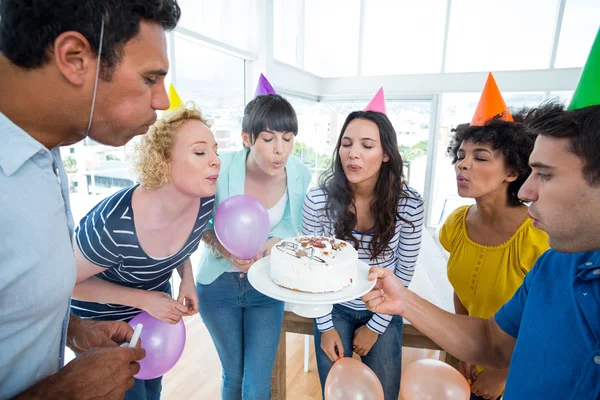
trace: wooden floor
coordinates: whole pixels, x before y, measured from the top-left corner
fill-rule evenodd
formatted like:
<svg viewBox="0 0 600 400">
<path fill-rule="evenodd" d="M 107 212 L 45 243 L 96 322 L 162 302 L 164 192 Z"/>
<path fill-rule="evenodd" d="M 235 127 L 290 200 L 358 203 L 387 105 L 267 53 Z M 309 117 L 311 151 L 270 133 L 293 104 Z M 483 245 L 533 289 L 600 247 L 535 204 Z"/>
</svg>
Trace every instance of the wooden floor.
<svg viewBox="0 0 600 400">
<path fill-rule="evenodd" d="M 186 321 L 187 335 L 187 340 L 183 355 L 175 367 L 164 376 L 163 384 L 162 400 L 186 400 L 190 399 L 215 400 L 220 399 L 221 369 L 219 359 L 209 334 L 200 318 L 196 316 Z M 287 400 L 316 400 L 321 399 L 321 390 L 316 368 L 314 353 L 314 345 L 311 335 L 309 372 L 304 372 L 304 336 L 288 333 L 287 340 Z M 403 348 L 403 368 L 407 363 L 424 358 L 439 358 L 439 352 L 408 348 Z"/>
</svg>

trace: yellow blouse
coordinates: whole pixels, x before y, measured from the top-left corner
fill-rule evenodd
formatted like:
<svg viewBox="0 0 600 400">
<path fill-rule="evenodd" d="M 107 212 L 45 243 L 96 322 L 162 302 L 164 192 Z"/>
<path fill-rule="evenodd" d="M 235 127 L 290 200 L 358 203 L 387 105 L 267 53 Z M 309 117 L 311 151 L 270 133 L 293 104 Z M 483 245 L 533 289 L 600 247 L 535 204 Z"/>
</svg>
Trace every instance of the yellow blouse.
<svg viewBox="0 0 600 400">
<path fill-rule="evenodd" d="M 509 240 L 499 246 L 486 246 L 473 242 L 467 235 L 466 217 L 470 206 L 464 206 L 457 209 L 450 214 L 441 229 L 439 235 L 440 242 L 450 254 L 447 268 L 448 278 L 460 300 L 467 310 L 470 316 L 485 318 L 490 318 L 511 298 L 519 287 L 539 256 L 549 249 L 548 238 L 547 234 L 533 226 L 531 219 L 527 218 Z"/>
</svg>

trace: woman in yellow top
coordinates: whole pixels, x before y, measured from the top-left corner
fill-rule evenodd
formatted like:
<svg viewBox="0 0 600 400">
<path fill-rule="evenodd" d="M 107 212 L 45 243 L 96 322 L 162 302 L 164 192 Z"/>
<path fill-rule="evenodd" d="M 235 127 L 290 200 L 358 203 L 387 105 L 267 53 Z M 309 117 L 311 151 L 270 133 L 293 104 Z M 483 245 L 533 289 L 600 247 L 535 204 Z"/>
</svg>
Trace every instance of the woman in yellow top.
<svg viewBox="0 0 600 400">
<path fill-rule="evenodd" d="M 547 233 L 534 227 L 528 215 L 528 207 L 519 200 L 518 191 L 531 172 L 527 162 L 536 138 L 520 123 L 494 118 L 483 126 L 459 125 L 447 153 L 452 156 L 457 176 L 458 194 L 462 197 L 475 198 L 475 205 L 459 207 L 447 219 L 441 229 L 439 237 L 442 245 L 450 254 L 448 265 L 448 278 L 454 289 L 454 300 L 456 313 L 485 318 L 491 318 L 499 308 L 511 298 L 538 257 L 549 248 Z M 461 362 L 461 371 L 472 384 L 472 399 L 497 399 L 503 392 L 508 371 L 483 369 Z"/>
</svg>

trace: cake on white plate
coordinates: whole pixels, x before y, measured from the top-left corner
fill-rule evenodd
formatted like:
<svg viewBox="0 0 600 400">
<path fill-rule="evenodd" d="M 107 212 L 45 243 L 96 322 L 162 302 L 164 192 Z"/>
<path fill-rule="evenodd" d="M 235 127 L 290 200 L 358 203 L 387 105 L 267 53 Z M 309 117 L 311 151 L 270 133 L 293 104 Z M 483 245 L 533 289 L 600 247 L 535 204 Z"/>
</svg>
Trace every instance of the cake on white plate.
<svg viewBox="0 0 600 400">
<path fill-rule="evenodd" d="M 307 236 L 298 236 L 293 238 L 282 240 L 272 248 L 270 259 L 270 276 L 275 283 L 286 288 L 303 292 L 316 293 L 335 292 L 340 290 L 356 281 L 358 266 L 358 253 L 350 243 L 335 238 Z"/>
</svg>

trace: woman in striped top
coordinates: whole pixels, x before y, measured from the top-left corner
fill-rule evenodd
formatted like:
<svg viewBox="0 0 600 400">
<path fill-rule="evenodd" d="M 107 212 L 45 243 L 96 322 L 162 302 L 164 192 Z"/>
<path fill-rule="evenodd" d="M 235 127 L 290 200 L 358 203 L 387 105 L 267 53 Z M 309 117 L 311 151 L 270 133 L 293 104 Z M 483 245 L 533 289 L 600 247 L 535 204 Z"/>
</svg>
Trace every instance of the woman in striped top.
<svg viewBox="0 0 600 400">
<path fill-rule="evenodd" d="M 199 109 L 182 107 L 158 121 L 142 139 L 136 150 L 136 167 L 141 184 L 120 191 L 99 203 L 81 221 L 75 233 L 75 251 L 77 267 L 77 284 L 73 292 L 72 313 L 84 318 L 106 320 L 129 320 L 142 311 L 146 311 L 156 318 L 175 324 L 185 315 L 194 315 L 198 310 L 198 302 L 189 256 L 196 250 L 212 212 L 220 163 L 216 153 L 217 144 Z M 161 378 L 150 380 L 136 380 L 135 385 L 126 394 L 125 399 L 160 399 Z M 176 267 L 182 279 L 177 300 L 172 299 L 169 280 Z"/>
<path fill-rule="evenodd" d="M 422 199 L 416 191 L 406 185 L 403 178 L 403 162 L 399 153 L 395 130 L 385 114 L 371 111 L 355 111 L 347 117 L 336 146 L 331 169 L 321 182 L 320 186 L 310 190 L 304 203 L 302 233 L 336 237 L 346 240 L 357 248 L 360 259 L 371 265 L 392 269 L 407 287 L 412 278 L 419 251 L 424 213 Z M 332 313 L 315 319 L 315 342 L 317 363 L 322 389 L 332 364 L 342 357 L 351 357 L 353 351 L 360 355 L 363 362 L 377 374 L 383 386 L 386 400 L 398 399 L 401 370 L 402 318 L 397 316 L 375 314 L 367 310 L 363 301 L 358 299 L 334 305 Z"/>
</svg>

